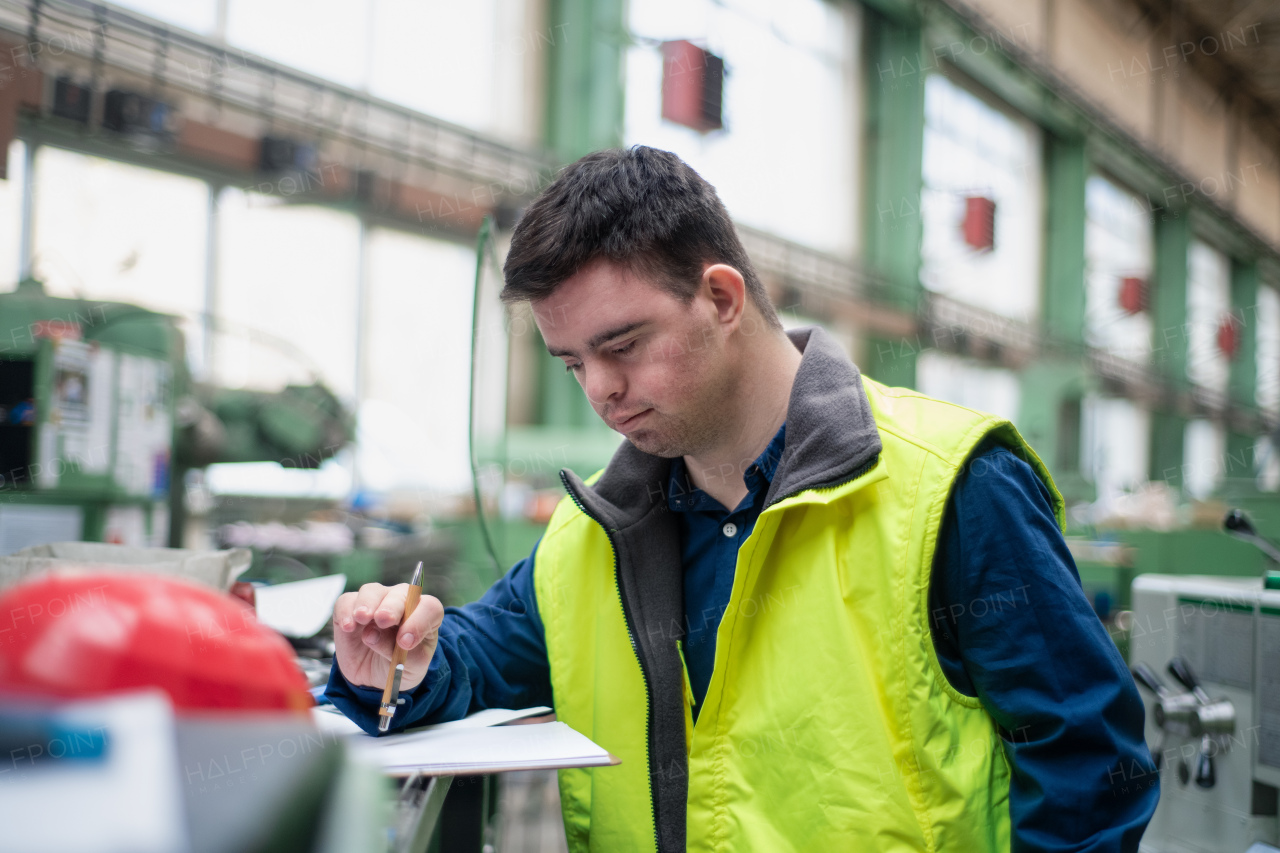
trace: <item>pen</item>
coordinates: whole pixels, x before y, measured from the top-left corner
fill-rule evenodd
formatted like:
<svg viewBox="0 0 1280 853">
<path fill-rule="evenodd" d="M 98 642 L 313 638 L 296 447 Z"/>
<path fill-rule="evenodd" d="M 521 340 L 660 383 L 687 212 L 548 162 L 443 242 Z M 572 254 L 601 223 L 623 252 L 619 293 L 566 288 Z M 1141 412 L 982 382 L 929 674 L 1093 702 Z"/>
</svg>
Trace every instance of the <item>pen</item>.
<svg viewBox="0 0 1280 853">
<path fill-rule="evenodd" d="M 379 713 L 379 733 L 388 732 L 397 707 L 405 702 L 399 697 L 400 687 L 407 651 L 393 640 L 393 652 L 391 660 L 391 667 L 383 693 Z M 423 563 L 419 561 L 409 584 L 401 626 L 409 619 L 419 602 L 422 589 L 422 573 Z"/>
</svg>

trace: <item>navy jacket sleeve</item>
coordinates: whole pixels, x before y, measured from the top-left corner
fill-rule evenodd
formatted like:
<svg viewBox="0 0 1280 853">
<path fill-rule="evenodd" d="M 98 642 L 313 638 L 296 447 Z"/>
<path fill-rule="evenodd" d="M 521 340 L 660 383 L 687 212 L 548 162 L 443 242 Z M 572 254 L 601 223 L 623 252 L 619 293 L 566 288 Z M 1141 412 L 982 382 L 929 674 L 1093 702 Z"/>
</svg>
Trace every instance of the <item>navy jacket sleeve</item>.
<svg viewBox="0 0 1280 853">
<path fill-rule="evenodd" d="M 516 709 L 541 705 L 553 705 L 544 631 L 536 606 L 533 579 L 537 545 L 529 556 L 518 562 L 475 603 L 446 608 L 436 651 L 423 682 L 402 697 L 407 700 L 393 720 L 392 730 L 461 718 L 475 711 L 491 707 Z M 335 705 L 369 734 L 376 734 L 382 689 L 348 684 L 335 661 L 325 694 Z"/>
<path fill-rule="evenodd" d="M 1094 853 L 1134 851 L 1157 803 L 1159 790 L 1143 734 L 1144 708 L 1127 666 L 1085 597 L 1074 563 L 1054 517 L 1050 494 L 1029 465 L 1006 448 L 988 446 L 973 456 L 957 481 L 945 513 L 930 592 L 934 640 L 945 675 L 959 691 L 979 698 L 999 726 L 1012 773 L 1009 803 L 1014 851 L 1088 851 Z"/>
</svg>

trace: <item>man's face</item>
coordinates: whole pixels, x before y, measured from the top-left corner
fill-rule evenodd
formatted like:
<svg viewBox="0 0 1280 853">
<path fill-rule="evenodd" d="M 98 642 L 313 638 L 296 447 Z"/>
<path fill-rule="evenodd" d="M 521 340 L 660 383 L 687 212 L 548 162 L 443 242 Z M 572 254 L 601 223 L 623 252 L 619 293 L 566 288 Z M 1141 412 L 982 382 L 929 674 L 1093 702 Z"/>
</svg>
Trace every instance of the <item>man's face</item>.
<svg viewBox="0 0 1280 853">
<path fill-rule="evenodd" d="M 535 319 L 550 352 L 561 359 L 578 380 L 599 417 L 644 452 L 665 457 L 694 454 L 714 445 L 723 433 L 728 406 L 738 386 L 725 354 L 725 334 L 737 321 L 728 322 L 705 286 L 689 305 L 682 304 L 676 297 L 617 265 L 604 260 L 593 262 L 562 283 L 551 296 L 532 304 Z"/>
</svg>

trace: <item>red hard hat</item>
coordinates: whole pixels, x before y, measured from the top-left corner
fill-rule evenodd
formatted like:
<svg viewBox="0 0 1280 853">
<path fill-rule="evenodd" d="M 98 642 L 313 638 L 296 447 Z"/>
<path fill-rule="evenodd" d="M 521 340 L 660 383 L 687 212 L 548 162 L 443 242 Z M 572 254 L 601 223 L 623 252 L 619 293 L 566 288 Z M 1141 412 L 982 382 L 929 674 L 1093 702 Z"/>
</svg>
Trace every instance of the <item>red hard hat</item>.
<svg viewBox="0 0 1280 853">
<path fill-rule="evenodd" d="M 49 574 L 15 586 L 0 594 L 0 691 L 73 699 L 148 686 L 164 689 L 178 710 L 304 710 L 313 704 L 305 678 L 295 663 L 293 649 L 283 637 L 258 622 L 252 608 L 229 596 L 193 583 L 155 574 L 94 572 Z"/>
</svg>

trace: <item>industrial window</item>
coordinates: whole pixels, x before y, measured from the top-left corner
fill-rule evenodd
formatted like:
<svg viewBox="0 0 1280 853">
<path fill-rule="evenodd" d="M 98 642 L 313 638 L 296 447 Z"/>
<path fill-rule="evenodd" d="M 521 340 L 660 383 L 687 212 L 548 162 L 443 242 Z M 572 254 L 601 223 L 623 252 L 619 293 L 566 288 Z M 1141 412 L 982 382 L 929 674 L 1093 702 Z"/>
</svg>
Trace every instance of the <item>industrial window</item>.
<svg viewBox="0 0 1280 853">
<path fill-rule="evenodd" d="M 1082 474 L 1095 485 L 1099 507 L 1104 508 L 1121 495 L 1135 490 L 1147 481 L 1151 424 L 1149 412 L 1128 399 L 1090 395 L 1084 401 L 1082 416 Z"/>
<path fill-rule="evenodd" d="M 380 492 L 404 489 L 461 490 L 470 484 L 467 437 L 470 371 L 470 340 L 475 254 L 469 247 L 377 228 L 369 236 L 369 281 L 367 314 L 370 333 L 363 339 L 368 368 L 360 415 L 359 477 L 363 486 Z M 477 386 L 477 432 L 482 440 L 500 430 L 504 415 L 507 332 L 502 327 L 503 314 L 497 301 L 498 277 L 487 276 L 482 304 Z M 533 334 L 532 325 L 523 323 L 511 327 L 510 334 Z"/>
<path fill-rule="evenodd" d="M 925 350 L 917 359 L 917 386 L 921 393 L 974 409 L 998 415 L 1016 422 L 1020 401 L 1020 386 L 1018 376 L 1013 370 L 988 366 L 973 360 L 934 350 Z"/>
<path fill-rule="evenodd" d="M 1226 447 L 1226 436 L 1222 425 L 1208 420 L 1201 419 L 1189 421 L 1186 425 L 1184 435 L 1183 489 L 1189 497 L 1199 500 L 1207 499 L 1222 481 Z"/>
<path fill-rule="evenodd" d="M 1032 122 L 995 106 L 941 74 L 931 74 L 926 81 L 922 200 L 922 281 L 929 290 L 1010 317 L 1034 322 L 1039 308 L 1042 232 L 1042 194 L 1041 131 Z"/>
<path fill-rule="evenodd" d="M 203 181 L 42 145 L 36 153 L 34 180 L 34 271 L 51 295 L 120 301 L 179 315 L 190 355 L 199 355 L 201 342 L 199 318 L 204 306 L 207 230 L 208 188 Z"/>
<path fill-rule="evenodd" d="M 1263 285 L 1258 288 L 1256 310 L 1253 320 L 1256 324 L 1256 403 L 1261 410 L 1273 418 L 1280 416 L 1280 294 L 1271 286 Z M 1244 321 L 1249 322 L 1250 318 L 1246 317 Z"/>
<path fill-rule="evenodd" d="M 200 33 L 212 34 L 217 26 L 218 8 L 225 0 L 185 0 L 176 3 L 171 0 L 117 0 L 118 5 L 175 25 Z"/>
<path fill-rule="evenodd" d="M 1226 255 L 1199 240 L 1193 240 L 1188 248 L 1187 315 L 1187 376 L 1193 383 L 1213 391 L 1226 392 L 1229 374 L 1229 358 L 1224 339 L 1225 329 L 1231 325 L 1230 282 L 1230 262 Z"/>
<path fill-rule="evenodd" d="M 290 382 L 309 382 L 318 377 L 340 396 L 350 397 L 354 389 L 356 293 L 359 228 L 355 216 L 329 209 L 287 205 L 278 198 L 228 188 L 222 192 L 219 207 L 219 248 L 216 311 L 221 329 L 215 340 L 214 365 L 216 380 L 224 386 L 276 389 Z"/>
<path fill-rule="evenodd" d="M 1256 309 L 1253 320 L 1256 324 L 1256 404 L 1273 422 L 1280 414 L 1280 295 L 1273 286 L 1263 285 L 1258 288 Z M 1258 487 L 1266 492 L 1280 490 L 1280 453 L 1275 442 L 1269 434 L 1257 437 L 1254 450 L 1255 471 Z"/>
<path fill-rule="evenodd" d="M 1153 231 L 1150 213 L 1143 199 L 1100 175 L 1092 175 L 1086 183 L 1086 285 L 1085 336 L 1087 344 L 1142 364 L 1149 360 L 1151 350 L 1152 322 L 1147 303 L 1148 289 L 1153 267 Z"/>
<path fill-rule="evenodd" d="M 542 100 L 531 95 L 528 83 L 543 72 L 548 51 L 560 46 L 567 33 L 538 20 L 542 5 L 514 0 L 472 0 L 455 3 L 412 0 L 124 0 L 120 5 L 188 30 L 226 40 L 231 47 L 227 74 L 236 75 L 238 48 L 445 120 L 528 144 L 538 143 Z M 211 68 L 192 66 L 187 75 L 210 82 Z"/>
<path fill-rule="evenodd" d="M 860 28 L 857 4 L 801 0 L 753 5 L 739 0 L 659 0 L 630 4 L 629 23 L 637 43 L 627 51 L 625 143 L 650 145 L 677 153 L 714 186 L 735 220 L 825 251 L 851 257 L 857 251 L 856 190 L 857 136 L 853 131 L 858 114 L 857 41 Z M 723 86 L 723 129 L 706 134 L 663 120 L 661 98 L 664 66 L 660 42 L 686 39 L 724 59 L 726 75 Z"/>
</svg>

